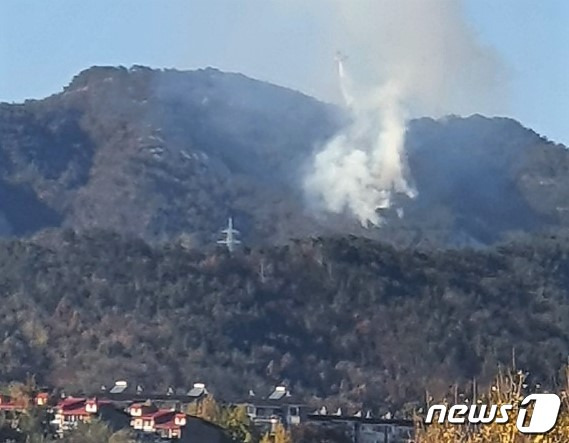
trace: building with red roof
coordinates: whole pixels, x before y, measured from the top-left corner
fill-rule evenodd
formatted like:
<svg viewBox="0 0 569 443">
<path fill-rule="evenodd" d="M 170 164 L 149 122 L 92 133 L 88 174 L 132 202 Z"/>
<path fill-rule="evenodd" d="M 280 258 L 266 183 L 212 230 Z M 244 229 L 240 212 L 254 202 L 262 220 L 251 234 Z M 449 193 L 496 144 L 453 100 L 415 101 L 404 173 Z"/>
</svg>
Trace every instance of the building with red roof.
<svg viewBox="0 0 569 443">
<path fill-rule="evenodd" d="M 55 409 L 54 418 L 51 423 L 56 427 L 59 434 L 61 434 L 65 431 L 72 429 L 80 422 L 88 422 L 99 413 L 102 406 L 110 406 L 110 401 L 102 401 L 95 398 L 83 398 L 67 397 L 59 402 Z"/>
<path fill-rule="evenodd" d="M 158 409 L 155 405 L 148 403 L 133 403 L 127 410 L 131 416 L 131 426 L 136 430 L 151 433 L 158 433 L 160 437 L 170 439 L 181 438 L 182 429 L 186 424 L 186 414 L 169 409 Z"/>
<path fill-rule="evenodd" d="M 36 406 L 47 406 L 49 402 L 49 393 L 47 392 L 39 392 L 35 397 L 34 401 L 35 401 Z"/>
<path fill-rule="evenodd" d="M 10 396 L 4 395 L 0 395 L 0 410 L 3 411 L 8 411 L 19 410 L 23 409 L 22 407 L 18 407 L 14 401 Z"/>
</svg>

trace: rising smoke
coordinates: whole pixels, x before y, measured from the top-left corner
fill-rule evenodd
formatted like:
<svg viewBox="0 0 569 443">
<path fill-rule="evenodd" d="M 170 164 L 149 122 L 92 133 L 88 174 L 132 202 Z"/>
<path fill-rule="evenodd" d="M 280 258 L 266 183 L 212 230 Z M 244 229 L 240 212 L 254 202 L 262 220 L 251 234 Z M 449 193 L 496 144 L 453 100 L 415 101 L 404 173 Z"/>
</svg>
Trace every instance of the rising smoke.
<svg viewBox="0 0 569 443">
<path fill-rule="evenodd" d="M 437 117 L 446 114 L 494 113 L 499 90 L 499 64 L 493 53 L 479 44 L 474 33 L 464 20 L 462 6 L 460 0 L 329 0 L 325 4 L 334 14 L 330 35 L 336 47 L 345 49 L 349 59 L 337 55 L 338 77 L 344 105 L 350 115 L 350 124 L 328 142 L 315 157 L 304 183 L 306 192 L 311 201 L 329 211 L 338 213 L 348 211 L 358 218 L 363 225 L 379 225 L 382 221 L 377 210 L 390 207 L 396 194 L 407 195 L 410 199 L 417 195 L 406 163 L 405 136 L 407 123 L 411 117 L 427 115 Z"/>
</svg>

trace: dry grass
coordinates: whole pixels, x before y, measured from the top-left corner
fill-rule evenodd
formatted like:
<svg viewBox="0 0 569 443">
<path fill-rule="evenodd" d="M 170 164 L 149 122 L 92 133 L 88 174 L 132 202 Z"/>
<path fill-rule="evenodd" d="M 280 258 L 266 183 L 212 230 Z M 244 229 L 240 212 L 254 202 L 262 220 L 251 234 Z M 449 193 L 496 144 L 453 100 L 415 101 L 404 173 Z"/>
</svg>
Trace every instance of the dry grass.
<svg viewBox="0 0 569 443">
<path fill-rule="evenodd" d="M 497 405 L 511 404 L 515 406 L 510 414 L 511 420 L 505 424 L 494 423 L 476 426 L 471 424 L 455 425 L 447 423 L 439 424 L 435 419 L 433 424 L 427 426 L 423 424 L 424 417 L 417 416 L 417 424 L 416 443 L 528 443 L 532 442 L 551 443 L 569 443 L 569 401 L 566 388 L 569 384 L 569 368 L 566 372 L 565 388 L 560 389 L 558 393 L 562 400 L 561 410 L 556 427 L 549 433 L 545 435 L 523 435 L 517 430 L 515 420 L 519 412 L 518 404 L 528 394 L 529 388 L 526 383 L 527 375 L 520 371 L 500 371 L 494 383 L 488 391 L 477 398 L 475 394 L 470 395 L 474 398 L 458 400 L 456 393 L 452 401 L 443 402 L 448 404 L 467 403 L 474 401 L 478 404 Z"/>
</svg>

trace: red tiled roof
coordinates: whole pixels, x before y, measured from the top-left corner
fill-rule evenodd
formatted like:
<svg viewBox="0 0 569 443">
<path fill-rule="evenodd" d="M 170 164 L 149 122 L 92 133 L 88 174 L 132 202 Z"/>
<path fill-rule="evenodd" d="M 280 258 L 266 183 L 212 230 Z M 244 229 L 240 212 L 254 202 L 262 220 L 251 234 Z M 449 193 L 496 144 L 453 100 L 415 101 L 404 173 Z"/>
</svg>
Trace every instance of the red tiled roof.
<svg viewBox="0 0 569 443">
<path fill-rule="evenodd" d="M 0 406 L 0 410 L 9 410 L 20 409 L 13 403 L 1 403 Z"/>
<path fill-rule="evenodd" d="M 171 415 L 173 417 L 176 411 L 161 409 L 158 410 L 147 414 L 142 415 L 141 418 L 146 419 L 152 419 L 156 422 L 158 420 L 163 420 L 167 419 L 167 417 Z"/>
<path fill-rule="evenodd" d="M 0 410 L 24 410 L 27 406 L 27 402 L 21 399 L 14 400 L 11 396 L 7 395 L 0 395 Z"/>
<path fill-rule="evenodd" d="M 86 400 L 85 398 L 75 397 L 65 397 L 65 398 L 61 400 L 58 404 L 58 406 L 64 407 L 70 404 L 81 402 L 85 402 Z"/>
<path fill-rule="evenodd" d="M 71 409 L 65 409 L 61 411 L 62 414 L 66 416 L 70 416 L 75 415 L 84 416 L 91 415 L 91 413 L 87 412 L 84 406 L 79 408 Z"/>
<path fill-rule="evenodd" d="M 158 429 L 181 429 L 181 428 L 178 424 L 177 426 L 173 420 L 168 421 L 163 423 L 155 424 L 155 428 Z"/>
<path fill-rule="evenodd" d="M 112 400 L 102 399 L 93 398 L 71 397 L 71 396 L 63 399 L 58 403 L 58 407 L 66 407 L 67 405 L 74 404 L 80 402 L 84 403 L 87 402 L 95 402 L 98 404 L 112 404 Z"/>
<path fill-rule="evenodd" d="M 106 400 L 89 399 L 81 398 L 67 397 L 58 403 L 57 408 L 62 414 L 67 415 L 89 415 L 90 413 L 86 411 L 86 405 L 88 404 L 95 403 L 100 406 L 110 404 L 113 402 Z"/>
<path fill-rule="evenodd" d="M 65 411 L 71 409 L 76 409 L 85 405 L 86 401 L 87 400 L 83 398 L 79 398 L 67 397 L 58 403 L 57 408 L 63 411 Z"/>
<path fill-rule="evenodd" d="M 160 416 L 158 422 L 155 421 L 154 427 L 157 429 L 162 429 L 181 430 L 183 426 L 176 424 L 176 418 L 186 417 L 186 414 L 174 411 L 166 411 Z"/>
</svg>

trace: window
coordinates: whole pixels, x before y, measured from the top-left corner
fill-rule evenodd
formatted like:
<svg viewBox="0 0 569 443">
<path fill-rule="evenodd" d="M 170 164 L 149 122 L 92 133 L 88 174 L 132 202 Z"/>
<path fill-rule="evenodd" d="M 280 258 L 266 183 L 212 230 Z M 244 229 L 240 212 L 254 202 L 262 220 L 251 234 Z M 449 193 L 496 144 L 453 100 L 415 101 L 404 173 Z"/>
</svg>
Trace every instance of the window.
<svg viewBox="0 0 569 443">
<path fill-rule="evenodd" d="M 289 411 L 290 416 L 295 416 L 295 417 L 299 415 L 299 408 L 297 407 L 291 407 L 290 406 Z"/>
</svg>

